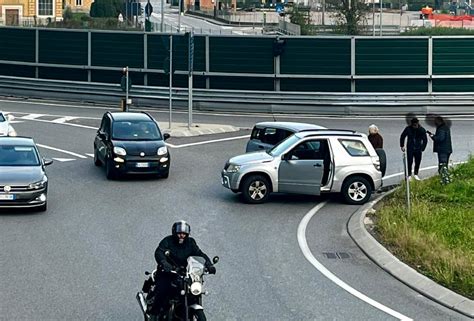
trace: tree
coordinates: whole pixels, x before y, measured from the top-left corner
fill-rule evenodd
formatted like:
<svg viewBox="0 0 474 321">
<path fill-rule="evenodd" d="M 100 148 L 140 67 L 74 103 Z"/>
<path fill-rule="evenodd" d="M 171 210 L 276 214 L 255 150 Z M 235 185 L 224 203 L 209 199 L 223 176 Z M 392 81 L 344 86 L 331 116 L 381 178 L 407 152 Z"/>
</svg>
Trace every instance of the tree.
<svg viewBox="0 0 474 321">
<path fill-rule="evenodd" d="M 117 18 L 122 9 L 123 2 L 120 0 L 96 0 L 91 4 L 90 15 L 92 17 L 104 17 Z"/>
<path fill-rule="evenodd" d="M 371 9 L 364 1 L 358 0 L 326 0 L 327 4 L 333 7 L 334 9 L 333 15 L 335 19 L 336 25 L 336 30 L 341 33 L 349 35 L 356 35 L 361 34 L 364 29 L 366 29 L 367 23 L 367 16 Z"/>
<path fill-rule="evenodd" d="M 290 22 L 299 25 L 301 28 L 301 34 L 303 35 L 307 35 L 311 34 L 311 23 L 310 12 L 309 8 L 305 7 L 301 7 L 296 4 L 294 4 L 289 11 Z"/>
</svg>

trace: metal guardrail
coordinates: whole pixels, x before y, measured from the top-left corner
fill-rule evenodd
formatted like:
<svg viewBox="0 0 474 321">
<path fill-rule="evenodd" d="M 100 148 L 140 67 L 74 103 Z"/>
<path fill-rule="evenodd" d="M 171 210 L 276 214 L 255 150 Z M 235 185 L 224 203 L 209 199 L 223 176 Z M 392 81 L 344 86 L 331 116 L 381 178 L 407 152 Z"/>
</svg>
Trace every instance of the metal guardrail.
<svg viewBox="0 0 474 321">
<path fill-rule="evenodd" d="M 193 89 L 193 109 L 198 110 L 261 112 L 321 114 L 339 115 L 344 114 L 398 114 L 407 112 L 426 113 L 435 112 L 449 114 L 474 114 L 474 93 L 360 93 L 299 92 L 250 91 L 238 90 Z M 120 100 L 124 95 L 118 84 L 95 83 L 24 78 L 0 76 L 0 96 L 19 96 L 33 98 L 55 99 L 93 103 L 119 104 Z M 168 107 L 169 97 L 169 87 L 134 86 L 130 92 L 130 96 L 133 100 L 133 105 L 138 106 L 162 108 Z M 173 108 L 180 109 L 187 109 L 188 99 L 188 88 L 173 88 Z"/>
</svg>

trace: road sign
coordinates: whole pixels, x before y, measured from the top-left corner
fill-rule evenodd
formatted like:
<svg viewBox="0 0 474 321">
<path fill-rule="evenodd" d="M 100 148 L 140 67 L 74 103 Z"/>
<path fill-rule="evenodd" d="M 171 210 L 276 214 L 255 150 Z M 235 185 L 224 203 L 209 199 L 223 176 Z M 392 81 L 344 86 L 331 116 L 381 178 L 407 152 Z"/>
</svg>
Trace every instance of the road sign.
<svg viewBox="0 0 474 321">
<path fill-rule="evenodd" d="M 120 85 L 123 92 L 126 92 L 127 90 L 126 85 L 127 87 L 127 76 L 125 75 L 123 75 L 121 79 L 121 85 Z M 132 82 L 130 77 L 128 77 L 128 90 L 130 90 L 132 86 Z"/>
<path fill-rule="evenodd" d="M 275 7 L 276 12 L 279 13 L 279 14 L 284 12 L 285 11 L 284 7 L 282 3 L 277 3 Z"/>
<path fill-rule="evenodd" d="M 153 11 L 153 7 L 149 1 L 148 2 L 145 7 L 145 13 L 147 17 L 151 16 L 151 15 Z"/>
<path fill-rule="evenodd" d="M 191 32 L 188 33 L 189 41 L 189 52 L 188 66 L 189 74 L 192 74 L 193 70 L 194 51 L 194 34 Z"/>
</svg>

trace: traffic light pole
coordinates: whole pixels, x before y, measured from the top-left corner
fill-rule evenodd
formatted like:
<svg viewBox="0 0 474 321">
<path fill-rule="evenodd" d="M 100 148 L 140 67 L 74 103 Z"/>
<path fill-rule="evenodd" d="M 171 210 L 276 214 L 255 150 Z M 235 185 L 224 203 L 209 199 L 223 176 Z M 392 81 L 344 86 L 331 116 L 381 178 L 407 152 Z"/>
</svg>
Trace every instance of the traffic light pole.
<svg viewBox="0 0 474 321">
<path fill-rule="evenodd" d="M 126 75 L 126 94 L 125 107 L 125 111 L 128 112 L 129 94 L 129 70 L 128 66 L 125 67 Z"/>
<path fill-rule="evenodd" d="M 173 74 L 173 38 L 171 34 L 170 35 L 170 40 L 169 47 L 170 52 L 169 57 L 170 55 L 169 70 L 169 129 L 171 129 L 172 123 L 172 94 Z"/>
</svg>

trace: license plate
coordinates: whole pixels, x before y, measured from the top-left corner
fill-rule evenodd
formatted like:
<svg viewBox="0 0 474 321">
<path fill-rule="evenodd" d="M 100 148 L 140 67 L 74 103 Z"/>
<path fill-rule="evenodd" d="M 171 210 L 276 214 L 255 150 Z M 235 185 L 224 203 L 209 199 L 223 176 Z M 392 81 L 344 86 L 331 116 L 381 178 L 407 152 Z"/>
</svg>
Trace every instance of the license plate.
<svg viewBox="0 0 474 321">
<path fill-rule="evenodd" d="M 0 194 L 0 200 L 13 200 L 15 199 L 15 195 L 13 194 Z"/>
<path fill-rule="evenodd" d="M 145 162 L 138 162 L 137 164 L 136 162 L 136 167 L 139 168 L 144 168 L 149 167 L 149 163 Z"/>
</svg>

